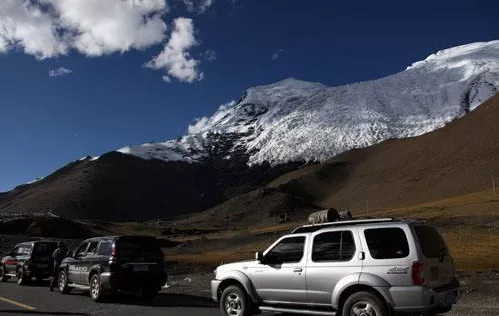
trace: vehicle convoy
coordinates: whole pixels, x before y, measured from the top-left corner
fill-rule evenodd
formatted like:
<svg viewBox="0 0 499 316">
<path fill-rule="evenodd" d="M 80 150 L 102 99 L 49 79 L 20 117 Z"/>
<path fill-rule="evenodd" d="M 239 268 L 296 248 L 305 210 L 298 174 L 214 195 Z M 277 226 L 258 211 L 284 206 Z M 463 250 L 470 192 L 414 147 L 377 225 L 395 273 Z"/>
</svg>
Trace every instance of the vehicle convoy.
<svg viewBox="0 0 499 316">
<path fill-rule="evenodd" d="M 215 278 L 211 282 L 212 298 L 219 303 L 222 315 L 247 316 L 264 311 L 318 315 L 365 316 L 383 316 L 401 313 L 435 315 L 449 311 L 457 301 L 459 284 L 455 276 L 454 264 L 443 238 L 434 228 L 422 222 L 387 219 L 350 220 L 298 227 L 290 234 L 280 238 L 265 251 L 256 253 L 256 260 L 222 265 L 215 270 Z"/>
<path fill-rule="evenodd" d="M 137 294 L 148 300 L 152 300 L 165 283 L 167 278 L 163 255 L 156 237 L 136 236 L 108 236 L 88 239 L 81 243 L 73 253 L 62 261 L 58 278 L 58 287 L 61 293 L 66 294 L 73 288 L 89 290 L 91 298 L 95 301 L 100 301 L 105 294 L 116 294 L 122 292 Z"/>
<path fill-rule="evenodd" d="M 9 252 L 7 256 L 3 257 L 0 263 L 0 281 L 4 282 L 11 278 L 17 278 L 18 285 L 28 285 L 33 278 L 38 281 L 50 277 L 53 270 L 52 254 L 57 246 L 57 242 L 51 241 L 34 241 L 30 242 L 25 242 L 15 245 L 13 249 Z"/>
</svg>

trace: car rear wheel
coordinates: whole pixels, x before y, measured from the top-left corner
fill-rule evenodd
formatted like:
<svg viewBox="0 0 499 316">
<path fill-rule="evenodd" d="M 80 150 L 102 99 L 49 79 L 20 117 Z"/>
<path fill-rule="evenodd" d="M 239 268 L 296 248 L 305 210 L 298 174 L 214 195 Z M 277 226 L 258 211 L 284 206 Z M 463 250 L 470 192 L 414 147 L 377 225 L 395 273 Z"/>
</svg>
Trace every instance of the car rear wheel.
<svg viewBox="0 0 499 316">
<path fill-rule="evenodd" d="M 63 270 L 59 272 L 58 279 L 58 284 L 57 282 L 58 288 L 60 293 L 65 294 L 69 293 L 70 289 L 71 289 L 68 285 L 68 279 L 67 272 Z"/>
<path fill-rule="evenodd" d="M 95 274 L 91 277 L 90 282 L 90 295 L 92 299 L 93 300 L 97 302 L 102 300 L 102 293 L 101 282 L 100 278 L 98 274 Z"/>
<path fill-rule="evenodd" d="M 17 277 L 17 284 L 20 286 L 26 285 L 28 283 L 29 279 L 26 275 L 24 269 L 22 268 L 20 268 L 17 273 L 16 275 Z"/>
<path fill-rule="evenodd" d="M 251 315 L 251 309 L 248 297 L 245 292 L 238 286 L 234 285 L 226 288 L 223 292 L 221 296 L 220 303 L 220 308 L 222 315 L 229 316 L 247 316 Z"/>
<path fill-rule="evenodd" d="M 348 297 L 344 304 L 342 312 L 342 316 L 389 316 L 386 308 L 382 301 L 375 295 L 369 292 L 357 292 Z"/>
</svg>

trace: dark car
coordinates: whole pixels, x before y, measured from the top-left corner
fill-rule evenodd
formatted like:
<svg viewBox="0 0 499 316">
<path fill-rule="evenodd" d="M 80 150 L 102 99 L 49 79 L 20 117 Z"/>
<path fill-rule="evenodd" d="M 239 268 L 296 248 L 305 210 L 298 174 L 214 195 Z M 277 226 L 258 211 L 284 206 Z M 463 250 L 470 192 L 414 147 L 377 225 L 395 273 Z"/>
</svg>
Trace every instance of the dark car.
<svg viewBox="0 0 499 316">
<path fill-rule="evenodd" d="M 57 242 L 53 241 L 33 241 L 18 244 L 10 251 L 8 255 L 2 258 L 0 265 L 0 281 L 4 282 L 13 277 L 17 278 L 17 283 L 20 285 L 24 285 L 29 283 L 34 278 L 38 281 L 50 277 L 53 270 L 53 263 L 52 256 L 53 252 L 57 247 Z"/>
<path fill-rule="evenodd" d="M 73 288 L 89 290 L 92 299 L 98 301 L 106 294 L 128 293 L 137 294 L 148 300 L 152 300 L 166 282 L 166 272 L 163 255 L 156 237 L 138 236 L 110 236 L 104 237 L 92 238 L 84 241 L 69 257 L 64 259 L 61 264 L 58 280 L 58 287 L 61 293 L 66 294 Z"/>
</svg>

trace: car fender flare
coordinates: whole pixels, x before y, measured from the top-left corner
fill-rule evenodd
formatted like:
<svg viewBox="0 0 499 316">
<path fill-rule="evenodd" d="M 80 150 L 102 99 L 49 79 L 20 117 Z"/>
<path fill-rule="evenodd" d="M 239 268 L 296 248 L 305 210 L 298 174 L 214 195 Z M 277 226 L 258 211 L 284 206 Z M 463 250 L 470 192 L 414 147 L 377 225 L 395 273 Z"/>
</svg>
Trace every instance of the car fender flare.
<svg viewBox="0 0 499 316">
<path fill-rule="evenodd" d="M 375 275 L 367 273 L 355 273 L 346 276 L 337 283 L 333 291 L 332 298 L 332 304 L 333 308 L 337 309 L 340 303 L 339 300 L 343 292 L 353 286 L 357 285 L 370 287 L 383 297 L 386 302 L 391 305 L 393 304 L 393 301 L 389 291 L 391 285 L 385 280 Z"/>
<path fill-rule="evenodd" d="M 391 284 L 384 279 L 380 277 L 373 274 L 366 273 L 362 273 L 359 280 L 359 284 L 366 285 L 376 290 L 384 299 L 387 304 L 393 306 L 393 301 L 392 297 L 390 293 Z"/>
<path fill-rule="evenodd" d="M 220 279 L 222 282 L 229 280 L 234 280 L 240 283 L 244 288 L 244 289 L 250 298 L 252 302 L 259 302 L 260 300 L 256 291 L 251 281 L 247 275 L 239 271 L 233 270 L 232 271 L 228 271 L 224 273 L 223 277 Z"/>
<path fill-rule="evenodd" d="M 100 275 L 103 271 L 104 270 L 101 265 L 95 265 L 91 267 L 88 272 L 88 281 L 90 281 L 90 277 L 95 273 L 96 273 Z"/>
<path fill-rule="evenodd" d="M 344 277 L 338 282 L 336 284 L 332 292 L 332 307 L 336 309 L 338 308 L 339 303 L 339 299 L 342 292 L 351 286 L 360 284 L 359 283 L 360 275 L 362 273 L 354 273 L 348 275 Z"/>
</svg>

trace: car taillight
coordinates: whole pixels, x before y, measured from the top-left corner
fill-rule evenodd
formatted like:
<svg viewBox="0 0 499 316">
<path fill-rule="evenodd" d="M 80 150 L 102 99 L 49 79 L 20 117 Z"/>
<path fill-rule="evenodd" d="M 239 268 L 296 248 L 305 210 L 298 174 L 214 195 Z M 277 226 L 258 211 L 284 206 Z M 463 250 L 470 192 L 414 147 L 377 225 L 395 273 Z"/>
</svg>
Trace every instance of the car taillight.
<svg viewBox="0 0 499 316">
<path fill-rule="evenodd" d="M 413 285 L 421 285 L 425 282 L 424 275 L 424 263 L 419 261 L 418 262 L 414 262 L 412 266 L 412 279 Z"/>
<path fill-rule="evenodd" d="M 117 251 L 114 245 L 113 244 L 111 255 L 109 258 L 109 262 L 110 264 L 115 263 L 119 262 L 118 261 L 117 255 L 118 257 Z"/>
</svg>

